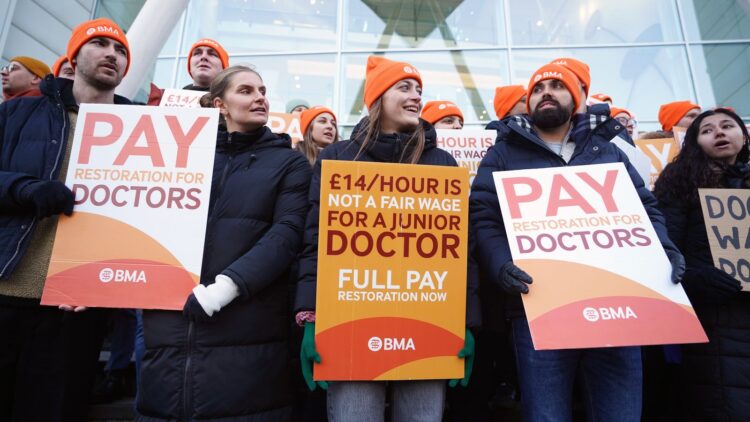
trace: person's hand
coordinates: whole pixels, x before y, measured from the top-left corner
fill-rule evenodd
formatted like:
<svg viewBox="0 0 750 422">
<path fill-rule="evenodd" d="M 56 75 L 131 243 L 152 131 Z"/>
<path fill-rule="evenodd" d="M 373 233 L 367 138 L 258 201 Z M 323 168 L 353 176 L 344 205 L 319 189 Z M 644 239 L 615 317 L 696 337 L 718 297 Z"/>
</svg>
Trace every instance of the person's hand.
<svg viewBox="0 0 750 422">
<path fill-rule="evenodd" d="M 702 303 L 715 304 L 723 304 L 731 299 L 741 291 L 741 283 L 737 280 L 725 272 L 712 266 L 703 265 L 696 268 L 691 267 L 687 269 L 682 280 L 682 284 L 691 301 Z"/>
<path fill-rule="evenodd" d="M 59 309 L 68 312 L 76 312 L 76 313 L 85 311 L 89 308 L 85 306 L 74 306 L 66 304 L 62 304 L 58 306 Z"/>
<path fill-rule="evenodd" d="M 531 284 L 533 281 L 532 277 L 518 267 L 511 261 L 509 261 L 501 268 L 499 277 L 501 286 L 507 293 L 516 294 L 521 293 L 526 294 L 529 290 L 528 284 Z"/>
<path fill-rule="evenodd" d="M 679 251 L 673 250 L 665 250 L 665 251 L 670 262 L 672 268 L 671 275 L 671 281 L 676 284 L 680 282 L 684 275 L 686 267 L 685 259 Z"/>
<path fill-rule="evenodd" d="M 37 218 L 44 218 L 62 213 L 69 216 L 72 215 L 75 197 L 71 190 L 60 181 L 48 181 L 39 180 L 30 183 L 23 188 L 20 193 L 20 202 L 33 207 Z"/>
<path fill-rule="evenodd" d="M 188 298 L 183 309 L 183 314 L 188 318 L 196 322 L 209 322 L 212 316 L 230 303 L 239 296 L 239 290 L 237 286 L 231 278 L 221 273 L 215 277 L 215 282 L 207 286 L 199 283 L 193 290 L 193 292 Z"/>
<path fill-rule="evenodd" d="M 206 323 L 211 321 L 211 316 L 207 314 L 193 293 L 191 293 L 188 298 L 183 308 L 183 315 L 190 320 L 194 322 Z"/>
<path fill-rule="evenodd" d="M 307 322 L 304 327 L 304 333 L 301 346 L 300 355 L 301 368 L 303 377 L 310 391 L 314 391 L 317 386 L 325 390 L 329 387 L 327 381 L 313 381 L 313 369 L 314 363 L 321 363 L 321 357 L 316 350 L 315 343 L 315 323 Z"/>
<path fill-rule="evenodd" d="M 472 372 L 475 355 L 475 343 L 474 338 L 470 330 L 467 328 L 466 330 L 464 347 L 458 352 L 458 357 L 464 359 L 464 364 L 465 370 L 463 379 L 453 379 L 449 381 L 449 386 L 452 388 L 459 384 L 464 388 L 468 385 Z"/>
</svg>

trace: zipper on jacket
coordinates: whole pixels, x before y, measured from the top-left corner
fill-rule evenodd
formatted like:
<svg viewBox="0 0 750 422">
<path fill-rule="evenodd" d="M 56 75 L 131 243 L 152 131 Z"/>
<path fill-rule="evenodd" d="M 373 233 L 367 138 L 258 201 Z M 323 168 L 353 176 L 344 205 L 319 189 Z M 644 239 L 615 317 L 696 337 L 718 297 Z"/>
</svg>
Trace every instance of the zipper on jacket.
<svg viewBox="0 0 750 422">
<path fill-rule="evenodd" d="M 190 377 L 193 334 L 193 321 L 189 320 L 187 340 L 187 349 L 183 383 L 183 416 L 182 420 L 187 421 L 191 420 L 191 408 L 192 396 L 190 388 L 191 386 Z"/>
</svg>

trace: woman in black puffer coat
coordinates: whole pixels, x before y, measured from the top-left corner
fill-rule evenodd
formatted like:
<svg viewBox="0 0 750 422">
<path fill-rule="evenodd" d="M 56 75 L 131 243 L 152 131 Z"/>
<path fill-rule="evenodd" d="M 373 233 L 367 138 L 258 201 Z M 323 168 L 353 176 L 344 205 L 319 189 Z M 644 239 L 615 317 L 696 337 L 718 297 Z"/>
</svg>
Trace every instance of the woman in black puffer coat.
<svg viewBox="0 0 750 422">
<path fill-rule="evenodd" d="M 682 150 L 672 163 L 666 167 L 655 185 L 655 193 L 666 219 L 670 237 L 680 249 L 686 260 L 687 268 L 682 283 L 709 338 L 709 343 L 684 345 L 682 351 L 681 385 L 684 414 L 679 420 L 714 421 L 737 421 L 750 419 L 750 293 L 740 292 L 740 282 L 714 266 L 697 189 L 702 188 L 719 188 L 750 189 L 750 168 L 748 164 L 748 132 L 740 118 L 731 110 L 719 108 L 702 113 L 688 128 Z"/>
<path fill-rule="evenodd" d="M 183 313 L 164 311 L 144 311 L 144 330 L 146 349 L 140 380 L 137 408 L 139 421 L 283 421 L 291 419 L 293 399 L 290 380 L 288 347 L 290 312 L 287 281 L 289 268 L 300 250 L 305 216 L 308 208 L 307 195 L 311 173 L 309 163 L 298 153 L 292 150 L 288 136 L 272 134 L 266 126 L 269 108 L 262 79 L 255 71 L 243 66 L 233 66 L 220 73 L 211 85 L 210 95 L 214 106 L 220 109 L 228 131 L 219 131 L 217 143 L 201 281 L 187 300 Z"/>
</svg>

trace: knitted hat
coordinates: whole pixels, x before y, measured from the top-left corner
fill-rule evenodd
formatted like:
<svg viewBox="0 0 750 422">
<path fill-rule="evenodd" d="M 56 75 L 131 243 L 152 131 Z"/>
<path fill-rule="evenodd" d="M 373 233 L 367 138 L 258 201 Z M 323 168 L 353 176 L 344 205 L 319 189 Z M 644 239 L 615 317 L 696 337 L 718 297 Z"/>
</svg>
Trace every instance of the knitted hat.
<svg viewBox="0 0 750 422">
<path fill-rule="evenodd" d="M 40 78 L 44 78 L 48 74 L 52 73 L 49 67 L 44 63 L 38 60 L 31 57 L 23 56 L 19 56 L 11 58 L 10 62 L 16 62 L 24 66 L 28 70 L 32 73 Z"/>
<path fill-rule="evenodd" d="M 590 97 L 602 102 L 613 102 L 612 98 L 609 95 L 601 93 L 597 93 L 599 94 L 592 94 Z"/>
<path fill-rule="evenodd" d="M 382 57 L 373 56 L 369 56 L 367 63 L 364 96 L 364 103 L 369 108 L 385 92 L 392 86 L 399 81 L 405 79 L 414 79 L 422 86 L 422 80 L 418 70 L 408 63 L 392 61 Z"/>
<path fill-rule="evenodd" d="M 321 114 L 326 113 L 330 113 L 333 117 L 334 120 L 337 120 L 336 116 L 331 109 L 322 106 L 313 106 L 313 107 L 303 111 L 299 114 L 301 133 L 304 135 L 311 124 L 315 118 Z"/>
<path fill-rule="evenodd" d="M 464 118 L 462 112 L 455 104 L 449 101 L 429 101 L 424 106 L 421 112 L 422 119 L 425 120 L 431 124 L 434 124 L 442 119 L 442 118 L 450 116 L 458 116 L 463 122 Z"/>
<path fill-rule="evenodd" d="M 226 69 L 229 64 L 229 59 L 228 54 L 224 48 L 217 42 L 211 39 L 207 38 L 203 38 L 194 43 L 191 47 L 188 53 L 188 58 L 187 62 L 188 72 L 192 78 L 191 65 L 191 58 L 194 50 L 198 47 L 203 46 L 211 48 L 216 51 L 219 57 L 222 64 L 222 70 Z"/>
<path fill-rule="evenodd" d="M 286 104 L 286 113 L 291 113 L 293 112 L 291 111 L 300 106 L 304 106 L 307 109 L 311 108 L 309 104 L 306 100 L 298 98 L 293 98 L 295 99 L 289 100 Z"/>
<path fill-rule="evenodd" d="M 506 117 L 510 111 L 526 94 L 526 88 L 521 85 L 511 85 L 507 86 L 497 87 L 495 91 L 494 102 L 494 107 L 497 118 L 501 120 Z"/>
<path fill-rule="evenodd" d="M 553 60 L 551 63 L 560 65 L 574 73 L 584 87 L 584 91 L 588 97 L 589 88 L 591 83 L 590 70 L 589 66 L 585 63 L 576 59 L 564 57 Z"/>
<path fill-rule="evenodd" d="M 581 100 L 580 95 L 579 81 L 574 73 L 561 65 L 553 64 L 546 64 L 539 68 L 531 77 L 527 90 L 527 98 L 526 100 L 527 110 L 530 114 L 530 100 L 533 89 L 536 84 L 543 80 L 556 79 L 562 82 L 572 96 L 574 104 L 574 111 L 578 109 Z"/>
<path fill-rule="evenodd" d="M 658 114 L 659 121 L 662 125 L 662 129 L 665 131 L 671 131 L 675 124 L 677 124 L 691 109 L 700 109 L 700 106 L 689 101 L 677 101 L 661 105 Z"/>
<path fill-rule="evenodd" d="M 82 46 L 94 38 L 101 37 L 109 38 L 119 42 L 125 47 L 128 59 L 125 70 L 126 75 L 130 65 L 130 51 L 128 41 L 123 30 L 114 22 L 106 18 L 99 18 L 93 20 L 87 21 L 74 28 L 68 43 L 67 50 L 67 56 L 70 61 L 72 67 L 75 68 L 75 64 L 74 60 Z"/>
<path fill-rule="evenodd" d="M 67 56 L 63 55 L 58 58 L 55 62 L 52 67 L 51 72 L 55 77 L 58 77 L 62 68 L 63 64 L 68 61 L 68 60 Z"/>
<path fill-rule="evenodd" d="M 619 114 L 623 113 L 627 114 L 632 119 L 632 115 L 627 109 L 615 107 L 610 107 L 610 115 L 613 119 L 614 118 Z"/>
</svg>

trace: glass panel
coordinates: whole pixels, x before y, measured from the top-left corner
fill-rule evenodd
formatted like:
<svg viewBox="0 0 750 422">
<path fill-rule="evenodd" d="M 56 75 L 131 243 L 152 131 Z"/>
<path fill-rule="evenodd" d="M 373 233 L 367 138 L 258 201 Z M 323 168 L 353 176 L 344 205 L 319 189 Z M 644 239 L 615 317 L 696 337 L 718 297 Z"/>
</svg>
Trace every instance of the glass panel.
<svg viewBox="0 0 750 422">
<path fill-rule="evenodd" d="M 121 28 L 127 32 L 145 3 L 145 0 L 98 0 L 93 18 L 108 18 L 118 24 Z"/>
<path fill-rule="evenodd" d="M 393 60 L 409 62 L 419 70 L 424 84 L 423 103 L 432 100 L 448 100 L 454 102 L 462 111 L 467 122 L 487 121 L 494 117 L 493 101 L 495 87 L 506 84 L 507 66 L 506 53 L 503 49 L 492 51 L 455 51 L 412 53 L 389 53 L 384 56 Z M 343 80 L 339 82 L 343 90 L 342 95 L 343 101 L 340 119 L 346 123 L 355 124 L 362 116 L 366 115 L 366 109 L 363 103 L 364 82 L 367 54 L 349 54 L 342 57 Z"/>
<path fill-rule="evenodd" d="M 679 0 L 686 28 L 688 39 L 692 41 L 711 40 L 750 39 L 750 3 L 742 0 Z"/>
<path fill-rule="evenodd" d="M 188 6 L 187 33 L 190 38 L 184 41 L 182 53 L 186 55 L 193 42 L 201 38 L 208 37 L 219 41 L 231 55 L 256 52 L 281 51 L 306 51 L 335 50 L 336 44 L 337 0 L 191 0 Z"/>
<path fill-rule="evenodd" d="M 658 107 L 664 103 L 679 100 L 695 100 L 695 94 L 692 88 L 685 48 L 681 47 L 620 47 L 616 48 L 560 49 L 554 50 L 513 50 L 513 83 L 528 84 L 528 78 L 538 67 L 557 57 L 574 57 L 587 63 L 591 69 L 592 80 L 590 94 L 605 93 L 612 97 L 615 105 L 626 108 L 637 115 L 638 121 L 657 121 Z"/>
<path fill-rule="evenodd" d="M 750 43 L 743 44 L 731 44 L 691 46 L 691 50 L 694 67 L 695 77 L 701 100 L 701 105 L 705 108 L 724 105 L 733 107 L 740 116 L 750 116 L 750 66 Z"/>
<path fill-rule="evenodd" d="M 427 48 L 461 47 L 461 48 L 505 45 L 505 27 L 503 18 L 501 1 L 468 0 L 353 0 L 345 1 L 344 46 L 348 49 Z"/>
<path fill-rule="evenodd" d="M 634 0 L 626 1 L 596 0 L 547 0 L 541 1 L 509 0 L 511 35 L 512 45 L 552 45 L 636 43 L 674 41 L 682 41 L 676 7 L 673 1 Z"/>
<path fill-rule="evenodd" d="M 153 76 L 151 79 L 154 84 L 160 88 L 173 88 L 173 78 L 175 59 L 157 59 L 154 67 Z"/>
</svg>

